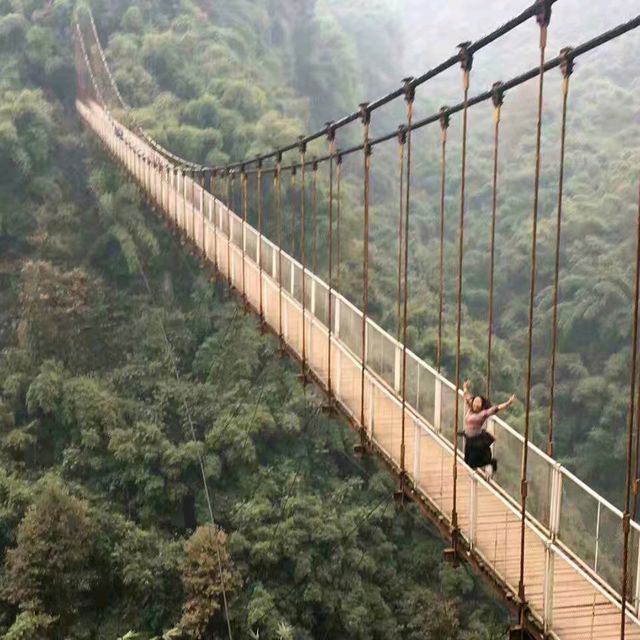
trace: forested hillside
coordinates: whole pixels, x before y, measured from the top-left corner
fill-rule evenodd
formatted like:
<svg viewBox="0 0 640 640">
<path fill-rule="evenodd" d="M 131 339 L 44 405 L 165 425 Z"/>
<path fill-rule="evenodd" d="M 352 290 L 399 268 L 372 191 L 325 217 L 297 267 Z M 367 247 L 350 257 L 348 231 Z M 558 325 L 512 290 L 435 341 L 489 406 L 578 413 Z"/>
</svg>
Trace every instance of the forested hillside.
<svg viewBox="0 0 640 640">
<path fill-rule="evenodd" d="M 220 553 L 233 637 L 274 639 L 487 640 L 502 636 L 506 621 L 466 571 L 443 565 L 439 538 L 412 509 L 398 509 L 390 499 L 393 488 L 385 472 L 370 459 L 353 459 L 353 440 L 345 426 L 320 412 L 320 399 L 299 384 L 294 365 L 278 357 L 277 342 L 257 332 L 257 326 L 148 210 L 138 193 L 80 125 L 74 110 L 75 82 L 72 30 L 75 3 L 70 1 L 0 0 L 0 634 L 7 640 L 97 640 L 171 638 L 227 638 L 216 553 Z M 176 152 L 200 162 L 225 162 L 290 139 L 316 118 L 350 109 L 368 80 L 359 77 L 355 41 L 321 5 L 290 0 L 174 2 L 167 0 L 110 1 L 92 6 L 122 90 L 151 134 Z M 217 527 L 211 527 L 201 474 L 209 487 Z"/>
</svg>

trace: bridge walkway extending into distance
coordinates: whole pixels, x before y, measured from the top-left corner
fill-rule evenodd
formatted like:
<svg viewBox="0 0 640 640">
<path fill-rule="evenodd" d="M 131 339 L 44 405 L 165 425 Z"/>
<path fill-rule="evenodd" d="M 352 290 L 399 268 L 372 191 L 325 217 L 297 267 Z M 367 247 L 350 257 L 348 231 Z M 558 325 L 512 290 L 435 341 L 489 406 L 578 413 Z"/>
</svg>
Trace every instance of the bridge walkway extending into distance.
<svg viewBox="0 0 640 640">
<path fill-rule="evenodd" d="M 621 594 L 624 514 L 501 420 L 493 417 L 489 430 L 494 434 L 501 467 L 494 481 L 468 468 L 457 450 L 457 528 L 452 520 L 454 485 L 453 465 L 456 386 L 408 350 L 407 355 L 405 418 L 401 394 L 403 346 L 366 317 L 366 362 L 362 365 L 362 312 L 187 175 L 182 165 L 173 164 L 91 98 L 77 101 L 77 109 L 88 126 L 132 176 L 167 220 L 181 230 L 211 263 L 282 338 L 288 349 L 306 364 L 309 375 L 334 401 L 355 426 L 360 427 L 370 445 L 403 480 L 405 493 L 414 499 L 445 535 L 456 537 L 458 554 L 480 569 L 507 601 L 519 606 L 519 580 L 522 563 L 526 590 L 526 627 L 530 635 L 565 640 L 614 640 L 621 636 Z M 640 526 L 631 520 L 629 539 L 629 582 L 624 633 L 627 638 L 640 640 L 640 594 L 639 565 Z M 521 544 L 520 460 L 525 446 L 528 452 L 525 545 Z M 577 527 L 575 522 L 591 524 L 587 527 Z M 460 416 L 462 397 L 458 396 Z"/>
</svg>

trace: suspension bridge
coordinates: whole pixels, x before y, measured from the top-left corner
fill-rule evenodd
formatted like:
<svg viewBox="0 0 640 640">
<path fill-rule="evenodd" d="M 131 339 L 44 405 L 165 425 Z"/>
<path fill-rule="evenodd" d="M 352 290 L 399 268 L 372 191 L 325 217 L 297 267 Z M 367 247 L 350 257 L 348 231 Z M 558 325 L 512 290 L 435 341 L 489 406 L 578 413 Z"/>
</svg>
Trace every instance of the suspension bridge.
<svg viewBox="0 0 640 640">
<path fill-rule="evenodd" d="M 632 340 L 625 504 L 620 511 L 553 458 L 553 394 L 557 340 L 558 274 L 568 93 L 575 59 L 619 37 L 638 32 L 639 16 L 576 47 L 563 49 L 558 57 L 546 59 L 547 35 L 554 0 L 540 0 L 479 41 L 462 44 L 458 53 L 418 78 L 407 78 L 398 89 L 313 133 L 259 157 L 221 167 L 201 167 L 164 149 L 130 119 L 130 110 L 112 77 L 91 15 L 89 29 L 93 44 L 89 47 L 79 22 L 75 27 L 79 80 L 78 111 L 84 122 L 139 185 L 154 206 L 185 237 L 301 364 L 303 379 L 312 380 L 361 435 L 362 449 L 377 453 L 399 479 L 399 496 L 411 498 L 450 542 L 448 557 L 467 561 L 482 573 L 518 617 L 511 637 L 574 640 L 640 639 L 640 526 L 630 514 L 638 490 L 638 426 L 635 422 L 640 275 L 640 209 L 638 216 L 638 247 L 632 322 Z M 492 101 L 495 113 L 488 376 L 490 380 L 497 174 L 501 108 L 506 91 L 528 82 L 538 82 L 530 279 L 526 410 L 523 434 L 496 416 L 489 421 L 501 470 L 493 479 L 464 465 L 459 435 L 464 409 L 460 385 L 460 360 L 468 111 L 479 103 Z M 545 74 L 560 69 L 563 94 L 551 370 L 552 404 L 546 451 L 530 442 L 532 342 L 543 103 Z M 441 126 L 442 146 L 440 289 L 437 363 L 428 364 L 407 348 L 411 167 L 412 133 L 428 125 Z M 369 254 L 370 160 L 373 147 L 385 144 L 399 145 L 401 168 L 398 260 L 398 292 L 399 340 L 385 331 L 369 316 Z M 462 161 L 459 217 L 455 379 L 449 380 L 441 373 L 443 285 L 442 272 L 445 155 L 450 118 L 462 117 Z M 361 156 L 363 173 L 363 230 L 362 303 L 359 309 L 342 294 L 336 276 L 336 247 L 339 267 L 341 168 L 346 156 Z M 474 54 L 532 18 L 537 20 L 540 33 L 540 66 L 471 98 L 468 89 Z M 457 64 L 462 68 L 463 101 L 419 121 L 414 118 L 415 90 Z M 309 265 L 305 215 L 317 213 L 317 173 L 320 165 L 328 168 L 328 277 L 324 281 L 315 271 L 316 235 Z M 376 110 L 396 100 L 405 100 L 408 121 L 398 129 L 376 139 L 370 136 L 371 116 Z M 293 218 L 289 233 L 300 233 L 298 256 L 285 249 L 283 199 L 285 175 L 299 196 L 290 202 Z M 343 151 L 336 148 L 336 131 L 360 120 L 363 142 Z M 325 138 L 328 152 L 323 158 L 308 158 L 307 145 Z M 256 226 L 248 223 L 250 175 L 255 183 Z M 126 116 L 118 120 L 105 97 L 110 90 Z M 239 181 L 241 201 L 235 208 L 232 192 Z M 312 186 L 311 208 L 305 196 L 309 181 Z M 274 231 L 269 238 L 264 223 L 268 218 Z M 98 81 L 97 65 L 109 81 Z"/>
</svg>

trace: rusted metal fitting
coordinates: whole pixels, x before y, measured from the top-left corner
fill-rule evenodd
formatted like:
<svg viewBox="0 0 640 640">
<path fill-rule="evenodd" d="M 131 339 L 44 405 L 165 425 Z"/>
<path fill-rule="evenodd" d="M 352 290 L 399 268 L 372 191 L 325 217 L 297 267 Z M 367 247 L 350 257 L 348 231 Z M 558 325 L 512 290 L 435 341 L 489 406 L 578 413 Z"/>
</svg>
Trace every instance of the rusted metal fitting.
<svg viewBox="0 0 640 640">
<path fill-rule="evenodd" d="M 473 53 L 470 49 L 471 43 L 469 40 L 458 45 L 458 56 L 462 70 L 467 73 L 471 71 L 473 64 Z"/>
<path fill-rule="evenodd" d="M 401 124 L 398 128 L 397 137 L 398 135 L 398 141 L 400 145 L 404 145 L 406 143 L 408 130 L 407 126 L 403 124 Z"/>
<path fill-rule="evenodd" d="M 361 119 L 363 125 L 369 125 L 371 118 L 371 113 L 368 102 L 364 102 L 359 105 L 360 120 Z"/>
<path fill-rule="evenodd" d="M 450 115 L 448 106 L 442 106 L 440 110 L 439 122 L 442 130 L 445 131 L 447 130 L 450 124 Z"/>
<path fill-rule="evenodd" d="M 494 107 L 499 108 L 503 105 L 505 92 L 504 85 L 501 81 L 496 81 L 498 82 L 493 83 L 491 90 L 491 96 Z"/>
<path fill-rule="evenodd" d="M 573 53 L 573 47 L 563 47 L 560 52 L 560 69 L 562 74 L 565 79 L 571 76 L 574 70 L 575 64 Z"/>
<path fill-rule="evenodd" d="M 407 103 L 411 103 L 414 101 L 416 88 L 414 82 L 414 76 L 410 76 L 402 79 L 405 100 Z"/>
<path fill-rule="evenodd" d="M 306 136 L 299 136 L 298 140 L 299 140 L 298 144 L 299 150 L 301 154 L 305 154 L 307 149 L 307 143 L 305 137 Z"/>
<path fill-rule="evenodd" d="M 335 141 L 336 133 L 336 129 L 334 121 L 327 121 L 326 124 L 326 134 L 329 141 L 330 142 L 331 142 Z"/>
<path fill-rule="evenodd" d="M 551 17 L 552 11 L 552 0 L 538 0 L 537 4 L 536 13 L 536 20 L 538 24 L 541 28 L 545 28 L 549 25 Z"/>
</svg>

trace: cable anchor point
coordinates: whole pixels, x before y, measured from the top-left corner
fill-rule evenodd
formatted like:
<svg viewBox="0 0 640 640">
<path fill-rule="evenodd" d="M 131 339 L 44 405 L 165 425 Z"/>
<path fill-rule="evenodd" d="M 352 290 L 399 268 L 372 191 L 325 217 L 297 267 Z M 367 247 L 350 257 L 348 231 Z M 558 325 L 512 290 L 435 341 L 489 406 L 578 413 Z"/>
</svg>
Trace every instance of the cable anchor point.
<svg viewBox="0 0 640 640">
<path fill-rule="evenodd" d="M 541 29 L 545 29 L 549 26 L 551 18 L 552 10 L 552 5 L 554 0 L 538 0 L 536 10 L 536 20 Z"/>
<path fill-rule="evenodd" d="M 441 128 L 442 140 L 445 141 L 447 137 L 447 132 L 450 125 L 450 116 L 449 107 L 445 105 L 440 108 L 439 122 Z"/>
<path fill-rule="evenodd" d="M 462 70 L 466 73 L 469 73 L 472 69 L 474 57 L 470 47 L 471 47 L 471 41 L 466 41 L 457 45 L 458 51 L 458 56 Z"/>
<path fill-rule="evenodd" d="M 368 102 L 364 102 L 359 104 L 359 110 L 360 118 L 363 125 L 369 125 L 371 120 L 371 114 L 370 105 Z"/>
<path fill-rule="evenodd" d="M 560 68 L 562 75 L 565 80 L 569 78 L 573 73 L 575 66 L 575 62 L 573 54 L 574 50 L 573 47 L 568 46 L 561 49 L 560 54 Z"/>
<path fill-rule="evenodd" d="M 398 137 L 398 141 L 400 145 L 405 145 L 407 140 L 407 136 L 408 130 L 406 125 L 401 123 L 398 127 L 397 135 Z"/>
<path fill-rule="evenodd" d="M 505 91 L 503 82 L 499 81 L 493 83 L 491 90 L 491 96 L 492 102 L 495 108 L 499 108 L 503 105 L 504 101 Z"/>
<path fill-rule="evenodd" d="M 491 90 L 491 97 L 495 110 L 495 120 L 498 124 L 500 121 L 501 109 L 503 105 L 504 101 L 505 92 L 504 85 L 501 81 L 498 81 L 493 83 Z"/>
<path fill-rule="evenodd" d="M 333 121 L 328 121 L 325 123 L 326 127 L 326 134 L 329 142 L 331 142 L 335 141 L 336 135 L 336 131 L 335 122 Z"/>
<path fill-rule="evenodd" d="M 473 63 L 473 53 L 470 48 L 472 43 L 469 41 L 458 44 L 458 56 L 464 76 L 464 87 L 466 91 L 469 87 L 469 78 Z"/>
<path fill-rule="evenodd" d="M 402 80 L 403 84 L 404 98 L 407 103 L 412 103 L 415 99 L 416 88 L 414 83 L 415 79 L 412 75 Z"/>
<path fill-rule="evenodd" d="M 540 28 L 540 49 L 545 49 L 547 42 L 547 37 L 548 27 L 550 23 L 552 11 L 552 5 L 555 0 L 538 0 L 538 4 L 536 8 L 536 21 Z"/>
</svg>

